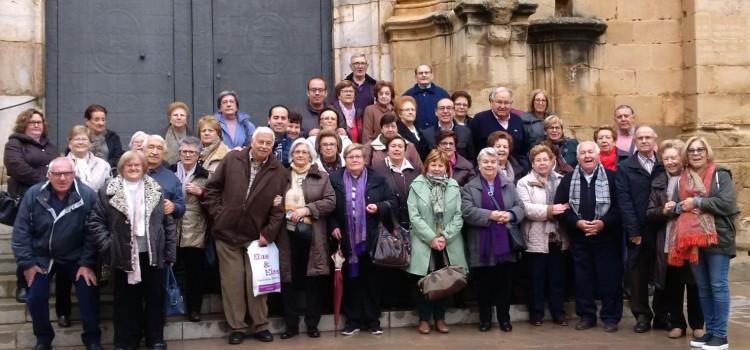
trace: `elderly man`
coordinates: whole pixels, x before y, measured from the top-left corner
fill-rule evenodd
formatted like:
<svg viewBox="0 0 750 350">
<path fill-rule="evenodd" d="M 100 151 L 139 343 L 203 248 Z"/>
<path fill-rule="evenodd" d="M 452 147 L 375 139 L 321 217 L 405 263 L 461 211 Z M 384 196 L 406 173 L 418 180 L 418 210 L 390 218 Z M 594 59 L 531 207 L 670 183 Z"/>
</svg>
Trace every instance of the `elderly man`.
<svg viewBox="0 0 750 350">
<path fill-rule="evenodd" d="M 474 160 L 475 156 L 474 141 L 470 129 L 465 126 L 456 124 L 454 121 L 455 112 L 453 99 L 447 98 L 442 98 L 437 103 L 435 110 L 435 114 L 438 120 L 438 124 L 434 125 L 422 130 L 425 140 L 429 149 L 434 149 L 437 145 L 436 139 L 439 132 L 444 130 L 456 132 L 458 143 L 455 150 L 462 156 L 468 160 Z"/>
<path fill-rule="evenodd" d="M 61 157 L 53 160 L 49 165 L 47 175 L 48 181 L 34 185 L 26 193 L 19 207 L 12 234 L 12 249 L 21 270 L 30 289 L 27 300 L 27 306 L 33 322 L 33 332 L 37 339 L 35 350 L 50 349 L 55 333 L 49 322 L 49 307 L 50 285 L 54 275 L 58 273 L 66 275 L 69 280 L 74 282 L 83 325 L 82 341 L 87 349 L 101 349 L 99 321 L 99 295 L 94 269 L 97 263 L 97 251 L 94 239 L 85 228 L 86 219 L 96 201 L 96 193 L 75 177 L 75 167 L 71 160 Z"/>
<path fill-rule="evenodd" d="M 433 74 L 432 69 L 429 65 L 423 64 L 415 68 L 415 74 L 416 84 L 404 93 L 403 96 L 411 96 L 417 101 L 417 112 L 415 125 L 419 130 L 438 124 L 433 111 L 435 110 L 437 103 L 440 99 L 450 97 L 446 90 L 440 87 L 433 82 Z"/>
<path fill-rule="evenodd" d="M 354 84 L 355 92 L 355 110 L 362 111 L 369 105 L 374 104 L 375 99 L 374 90 L 376 80 L 367 74 L 368 65 L 367 56 L 363 53 L 355 53 L 350 58 L 350 67 L 353 72 L 344 79 L 350 81 Z"/>
<path fill-rule="evenodd" d="M 488 136 L 495 131 L 504 131 L 510 134 L 513 139 L 513 147 L 512 154 L 515 158 L 525 170 L 529 169 L 527 136 L 524 128 L 522 119 L 516 114 L 511 111 L 513 100 L 513 93 L 511 89 L 503 86 L 495 88 L 490 94 L 489 99 L 491 109 L 476 114 L 470 125 L 475 144 L 475 149 L 480 149 L 486 147 Z"/>
<path fill-rule="evenodd" d="M 222 130 L 222 140 L 224 144 L 231 149 L 240 149 L 248 145 L 251 137 L 255 129 L 255 125 L 251 121 L 250 116 L 245 113 L 239 111 L 239 102 L 236 91 L 224 91 L 219 94 L 217 101 L 217 108 L 219 109 L 214 116 L 219 122 Z"/>
<path fill-rule="evenodd" d="M 283 105 L 274 105 L 269 109 L 268 120 L 268 126 L 275 132 L 275 142 L 273 146 L 273 153 L 275 158 L 281 162 L 284 167 L 289 167 L 289 150 L 293 140 L 287 136 L 287 130 L 289 122 L 289 111 L 287 107 Z"/>
<path fill-rule="evenodd" d="M 635 141 L 637 152 L 618 165 L 616 180 L 618 202 L 622 216 L 624 234 L 627 241 L 626 278 L 631 290 L 631 310 L 636 320 L 634 331 L 638 333 L 648 332 L 651 328 L 651 321 L 654 320 L 654 328 L 668 329 L 666 310 L 667 306 L 661 290 L 657 290 L 653 299 L 653 312 L 649 305 L 649 282 L 652 276 L 657 252 L 657 237 L 658 226 L 648 222 L 646 215 L 653 179 L 659 176 L 665 171 L 663 166 L 656 156 L 657 135 L 651 127 L 641 126 L 635 132 Z"/>
<path fill-rule="evenodd" d="M 182 185 L 174 173 L 167 168 L 167 164 L 163 161 L 166 151 L 166 141 L 159 135 L 149 135 L 144 148 L 148 168 L 147 175 L 156 180 L 162 188 L 165 200 L 165 214 L 172 215 L 175 220 L 181 218 L 184 214 L 185 210 L 184 197 L 182 189 Z"/>
<path fill-rule="evenodd" d="M 226 155 L 207 184 L 202 202 L 214 220 L 212 235 L 215 239 L 221 279 L 223 307 L 227 323 L 231 329 L 229 344 L 242 344 L 248 324 L 244 321 L 247 313 L 253 322 L 250 332 L 253 337 L 265 343 L 274 340 L 268 329 L 266 295 L 254 296 L 252 292 L 253 279 L 247 249 L 251 242 L 257 240 L 261 246 L 274 242 L 284 226 L 284 213 L 282 207 L 273 205 L 275 196 L 282 196 L 288 185 L 288 174 L 279 161 L 271 156 L 275 135 L 274 131 L 266 127 L 259 127 L 253 137 L 251 147 L 238 151 L 233 151 Z"/>
<path fill-rule="evenodd" d="M 597 308 L 595 301 L 597 295 L 601 298 L 602 304 L 599 315 L 604 324 L 606 332 L 617 332 L 623 306 L 621 285 L 622 277 L 622 263 L 619 257 L 621 249 L 620 213 L 617 207 L 617 200 L 615 188 L 615 175 L 600 164 L 599 147 L 592 141 L 585 141 L 580 143 L 577 149 L 578 164 L 573 171 L 564 176 L 556 192 L 554 204 L 569 204 L 569 208 L 556 217 L 566 229 L 570 237 L 575 279 L 575 294 L 576 312 L 580 319 L 575 328 L 580 331 L 594 327 L 597 321 Z"/>
<path fill-rule="evenodd" d="M 635 113 L 633 108 L 628 105 L 620 105 L 615 108 L 614 115 L 614 120 L 616 127 L 616 147 L 621 150 L 629 154 L 633 154 L 636 149 L 636 143 L 634 139 L 635 127 Z"/>
</svg>

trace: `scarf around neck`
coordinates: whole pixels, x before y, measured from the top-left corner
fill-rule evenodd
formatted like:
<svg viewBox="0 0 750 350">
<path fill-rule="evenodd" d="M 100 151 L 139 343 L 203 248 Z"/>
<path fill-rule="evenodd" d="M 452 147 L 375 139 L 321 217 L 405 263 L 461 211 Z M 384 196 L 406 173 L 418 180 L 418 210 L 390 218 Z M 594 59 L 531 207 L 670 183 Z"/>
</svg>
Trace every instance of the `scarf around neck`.
<svg viewBox="0 0 750 350">
<path fill-rule="evenodd" d="M 617 152 L 616 146 L 611 148 L 610 152 L 600 151 L 600 162 L 607 170 L 614 171 L 616 170 Z"/>
<path fill-rule="evenodd" d="M 190 171 L 186 171 L 184 168 L 183 161 L 178 161 L 176 168 L 176 175 L 180 181 L 183 195 L 183 199 L 186 195 L 186 187 L 191 177 L 194 173 L 197 167 L 197 164 L 194 164 Z"/>
<path fill-rule="evenodd" d="M 365 191 L 368 175 L 366 167 L 356 180 L 347 169 L 343 173 L 343 178 L 346 204 L 347 224 L 347 232 L 351 253 L 347 260 L 350 264 L 349 275 L 353 278 L 359 275 L 358 263 L 359 261 L 359 256 L 367 251 L 367 236 L 366 213 L 365 209 L 366 203 Z"/>
<path fill-rule="evenodd" d="M 595 215 L 594 220 L 600 219 L 609 211 L 611 204 L 608 179 L 604 168 L 600 163 L 594 171 L 596 178 L 594 182 L 595 190 Z M 579 218 L 582 218 L 580 213 L 581 197 L 581 179 L 583 171 L 578 164 L 574 169 L 569 191 L 569 199 L 570 207 Z"/>
<path fill-rule="evenodd" d="M 435 227 L 437 235 L 439 236 L 443 235 L 444 223 L 445 201 L 445 194 L 449 178 L 445 175 L 438 177 L 430 175 L 426 175 L 425 177 L 430 186 L 430 199 L 435 220 Z"/>
<path fill-rule="evenodd" d="M 698 249 L 718 244 L 718 235 L 715 225 L 715 217 L 711 214 L 698 210 L 697 212 L 689 211 L 683 211 L 675 221 L 671 228 L 675 236 L 675 244 L 668 256 L 668 265 L 682 266 L 685 260 L 689 260 L 691 264 L 696 264 L 698 260 Z M 683 171 L 679 181 L 678 189 L 679 201 L 694 197 L 707 198 L 710 194 L 710 187 L 712 178 L 716 170 L 715 164 L 711 161 L 700 174 L 688 167 Z"/>
<path fill-rule="evenodd" d="M 490 225 L 480 231 L 480 261 L 484 264 L 488 264 L 511 261 L 512 257 L 509 238 L 509 231 L 506 225 L 500 224 L 494 221 L 490 221 Z M 490 187 L 488 182 L 480 175 L 482 187 L 482 192 L 481 205 L 483 209 L 505 211 L 505 204 L 502 197 L 502 182 L 501 177 L 498 173 L 493 182 L 493 189 L 490 193 Z M 494 202 L 490 197 L 494 198 Z"/>
</svg>

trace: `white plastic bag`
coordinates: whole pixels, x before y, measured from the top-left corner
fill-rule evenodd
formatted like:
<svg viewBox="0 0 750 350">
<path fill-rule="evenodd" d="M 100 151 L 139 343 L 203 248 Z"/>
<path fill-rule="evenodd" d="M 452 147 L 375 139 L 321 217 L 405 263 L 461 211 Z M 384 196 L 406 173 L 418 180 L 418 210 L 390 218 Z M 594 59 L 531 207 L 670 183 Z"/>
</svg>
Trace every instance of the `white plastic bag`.
<svg viewBox="0 0 750 350">
<path fill-rule="evenodd" d="M 279 251 L 275 243 L 271 243 L 264 247 L 259 246 L 257 239 L 248 246 L 247 252 L 251 265 L 253 281 L 253 292 L 254 296 L 271 293 L 277 293 L 281 292 L 281 280 L 279 264 Z"/>
</svg>

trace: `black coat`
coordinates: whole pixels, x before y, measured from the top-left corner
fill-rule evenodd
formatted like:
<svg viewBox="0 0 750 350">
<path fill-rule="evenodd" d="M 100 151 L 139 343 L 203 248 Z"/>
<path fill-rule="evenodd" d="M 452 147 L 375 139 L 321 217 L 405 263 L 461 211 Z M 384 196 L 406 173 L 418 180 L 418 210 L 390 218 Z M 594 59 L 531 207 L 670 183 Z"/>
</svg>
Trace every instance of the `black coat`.
<svg viewBox="0 0 750 350">
<path fill-rule="evenodd" d="M 642 166 L 638 159 L 638 155 L 634 154 L 618 165 L 616 173 L 616 183 L 618 203 L 622 216 L 622 220 L 623 232 L 626 238 L 637 236 L 641 236 L 642 241 L 641 246 L 654 247 L 656 244 L 656 234 L 660 225 L 653 225 L 649 224 L 646 216 L 652 185 L 652 180 L 664 173 L 664 168 L 658 158 L 650 175 Z"/>
<path fill-rule="evenodd" d="M 384 178 L 369 167 L 367 173 L 367 180 L 365 192 L 366 204 L 376 204 L 378 208 L 377 214 L 373 215 L 366 214 L 367 240 L 368 252 L 373 251 L 378 237 L 380 222 L 391 223 L 390 208 L 397 208 L 398 203 L 397 199 L 392 190 L 387 184 Z M 330 180 L 336 195 L 336 207 L 334 211 L 328 218 L 328 225 L 330 232 L 337 228 L 341 231 L 342 239 L 341 246 L 345 257 L 351 256 L 351 251 L 349 243 L 347 218 L 351 215 L 346 209 L 347 202 L 352 200 L 346 197 L 346 190 L 344 185 L 343 176 L 345 169 L 340 169 L 330 175 Z"/>
<path fill-rule="evenodd" d="M 424 135 L 420 129 L 416 129 L 419 136 L 419 141 L 417 138 L 401 121 L 397 121 L 398 132 L 400 136 L 401 136 L 414 145 L 421 159 L 424 160 L 428 154 L 431 149 L 427 145 L 427 143 Z"/>
<path fill-rule="evenodd" d="M 474 164 L 476 160 L 476 153 L 471 131 L 468 127 L 460 125 L 454 124 L 452 131 L 456 133 L 458 141 L 455 147 L 458 154 L 459 154 Z M 440 131 L 439 126 L 435 125 L 436 126 L 431 126 L 422 130 L 428 149 L 435 149 L 437 145 L 437 137 Z"/>
<path fill-rule="evenodd" d="M 107 161 L 110 165 L 112 169 L 117 169 L 117 164 L 120 158 L 124 152 L 120 138 L 118 134 L 106 128 L 105 138 L 105 142 L 109 151 Z"/>
<path fill-rule="evenodd" d="M 46 177 L 47 169 L 48 164 L 59 155 L 56 147 L 45 138 L 41 138 L 39 142 L 24 134 L 20 133 L 13 133 L 9 137 L 4 149 L 4 164 L 9 177 L 8 182 L 8 192 L 15 197 L 20 197 L 32 186 L 37 183 L 44 181 Z"/>
<path fill-rule="evenodd" d="M 601 219 L 604 224 L 603 230 L 597 234 L 592 236 L 586 236 L 576 225 L 578 220 L 593 220 L 594 216 L 595 196 L 594 185 L 597 175 L 595 174 L 591 181 L 590 187 L 582 176 L 581 183 L 581 206 L 579 210 L 581 217 L 577 216 L 571 207 L 567 211 L 555 216 L 566 229 L 571 240 L 575 244 L 599 244 L 615 240 L 617 241 L 621 240 L 620 215 L 617 204 L 617 194 L 615 188 L 615 173 L 605 169 L 608 180 L 611 204 L 609 210 Z M 557 189 L 554 201 L 555 204 L 562 204 L 569 203 L 569 193 L 573 172 L 564 175 Z"/>
<path fill-rule="evenodd" d="M 397 198 L 398 204 L 398 216 L 401 226 L 408 228 L 410 227 L 409 216 L 407 202 L 409 191 L 411 184 L 421 173 L 421 168 L 412 168 L 404 169 L 401 173 L 391 170 L 384 161 L 377 164 L 372 164 L 372 169 L 385 178 L 387 184 Z"/>
</svg>

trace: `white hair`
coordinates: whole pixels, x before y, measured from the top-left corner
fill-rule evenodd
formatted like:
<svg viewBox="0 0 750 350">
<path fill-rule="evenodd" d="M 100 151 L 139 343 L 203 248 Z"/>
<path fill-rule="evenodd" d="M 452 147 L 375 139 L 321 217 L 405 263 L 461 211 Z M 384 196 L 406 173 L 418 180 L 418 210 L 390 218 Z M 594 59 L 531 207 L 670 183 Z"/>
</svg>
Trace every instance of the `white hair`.
<svg viewBox="0 0 750 350">
<path fill-rule="evenodd" d="M 507 87 L 501 86 L 495 88 L 490 92 L 489 97 L 490 102 L 494 101 L 494 96 L 498 93 L 502 92 L 506 92 L 510 95 L 511 101 L 513 97 L 513 90 Z"/>
<path fill-rule="evenodd" d="M 579 152 L 581 147 L 586 144 L 591 144 L 594 146 L 595 152 L 595 153 L 599 154 L 600 152 L 600 148 L 597 143 L 593 141 L 587 140 L 588 141 L 583 141 L 579 143 L 576 149 L 576 154 L 580 153 Z"/>
<path fill-rule="evenodd" d="M 165 139 L 161 136 L 157 134 L 150 134 L 152 135 L 148 135 L 147 142 L 148 143 L 149 143 L 153 140 L 155 140 L 159 142 L 166 148 L 166 143 Z"/>
<path fill-rule="evenodd" d="M 251 143 L 253 142 L 256 135 L 264 134 L 268 134 L 272 136 L 272 143 L 275 143 L 275 132 L 269 127 L 263 126 L 255 129 L 254 133 L 252 135 L 251 139 Z"/>
<path fill-rule="evenodd" d="M 477 157 L 477 162 L 481 162 L 481 159 L 486 156 L 496 157 L 497 159 L 498 155 L 496 151 L 493 147 L 486 147 L 482 149 L 481 149 Z"/>
<path fill-rule="evenodd" d="M 354 59 L 360 57 L 366 58 L 364 59 L 367 60 L 367 58 L 366 54 L 361 52 L 359 52 L 352 54 L 350 57 L 350 65 Z"/>
<path fill-rule="evenodd" d="M 73 172 L 74 172 L 75 174 L 76 170 L 75 164 L 72 159 L 65 157 L 56 157 L 49 163 L 47 167 L 48 171 L 47 172 L 48 174 L 52 172 L 52 169 L 54 165 L 57 161 L 63 160 L 68 162 L 71 167 Z"/>
<path fill-rule="evenodd" d="M 136 139 L 144 137 L 144 138 L 148 138 L 149 135 L 142 131 L 136 131 L 131 137 L 129 145 L 129 147 L 132 147 L 133 143 Z"/>
<path fill-rule="evenodd" d="M 654 137 L 658 137 L 657 133 L 656 132 L 651 126 L 646 125 L 642 125 L 635 128 L 633 135 L 637 135 L 638 131 L 642 129 L 647 129 L 651 131 Z"/>
</svg>

